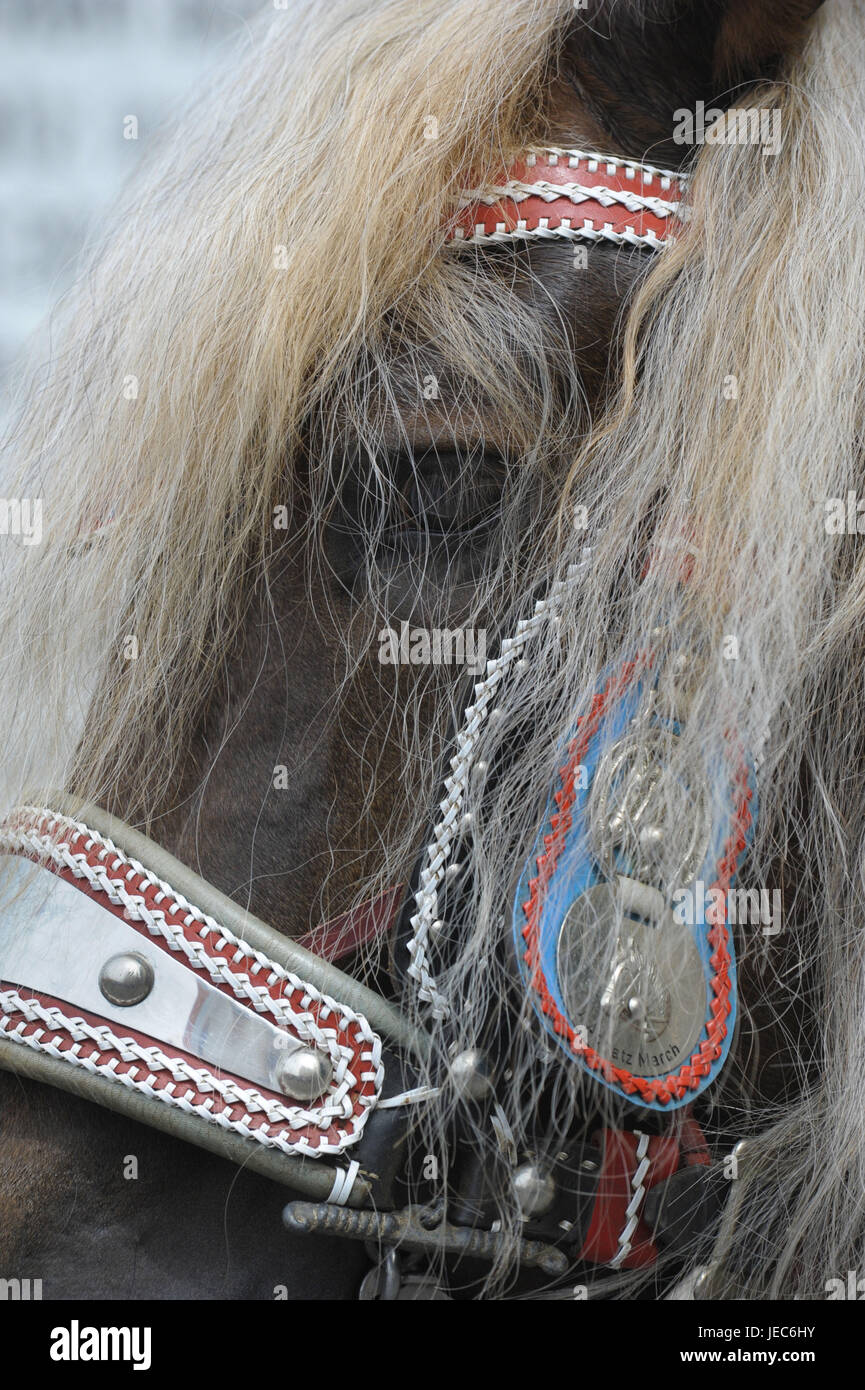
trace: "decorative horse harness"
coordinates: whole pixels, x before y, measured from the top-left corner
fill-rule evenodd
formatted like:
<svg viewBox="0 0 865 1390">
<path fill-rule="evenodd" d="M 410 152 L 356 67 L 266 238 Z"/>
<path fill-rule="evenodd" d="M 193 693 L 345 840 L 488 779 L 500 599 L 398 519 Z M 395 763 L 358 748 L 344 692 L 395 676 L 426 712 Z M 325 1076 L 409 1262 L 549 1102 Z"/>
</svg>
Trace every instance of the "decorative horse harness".
<svg viewBox="0 0 865 1390">
<path fill-rule="evenodd" d="M 587 558 L 558 582 L 488 662 L 457 732 L 438 820 L 408 890 L 394 889 L 318 929 L 302 942 L 289 940 L 257 920 L 139 833 L 95 807 L 58 797 L 49 806 L 19 807 L 0 827 L 0 853 L 8 901 L 0 934 L 0 1067 L 66 1089 L 253 1169 L 303 1195 L 284 1210 L 288 1228 L 365 1239 L 385 1253 L 362 1286 L 363 1297 L 448 1297 L 423 1274 L 400 1278 L 399 1260 L 434 1256 L 482 1263 L 495 1258 L 502 1237 L 476 1200 L 477 1172 L 458 1173 L 452 1202 L 398 1206 L 408 1190 L 402 1156 L 411 1115 L 435 1093 L 417 1083 L 430 1050 L 428 1033 L 333 963 L 390 934 L 402 972 L 435 1019 L 448 1011 L 435 979 L 434 944 L 463 827 L 468 775 L 478 773 L 477 746 L 498 694 L 580 583 Z M 591 1141 L 544 1163 L 511 1161 L 511 1177 L 524 1215 L 519 1264 L 556 1283 L 581 1263 L 640 1270 L 705 1233 L 718 1218 L 724 1186 L 689 1106 L 719 1074 L 731 1043 L 737 999 L 732 935 L 711 894 L 729 889 L 745 852 L 756 811 L 755 764 L 731 732 L 726 753 L 726 810 L 699 804 L 681 869 L 710 905 L 677 922 L 652 877 L 653 797 L 662 749 L 677 732 L 676 717 L 636 717 L 656 679 L 650 650 L 608 674 L 566 744 L 547 813 L 516 889 L 513 911 L 514 952 L 525 992 L 568 1065 L 581 1067 L 633 1112 L 633 1129 L 601 1128 Z M 493 187 L 467 193 L 444 231 L 449 246 L 483 246 L 555 239 L 661 249 L 684 216 L 680 178 L 651 166 L 569 150 L 528 151 Z M 583 944 L 591 931 L 618 932 L 612 976 L 593 1017 L 577 1020 L 574 999 Z M 502 1117 L 486 1059 L 471 1051 L 451 1058 L 450 1079 L 467 1103 Z M 644 946 L 654 932 L 657 969 L 646 970 Z M 664 1132 L 650 1133 L 652 1114 L 673 1117 Z"/>
</svg>

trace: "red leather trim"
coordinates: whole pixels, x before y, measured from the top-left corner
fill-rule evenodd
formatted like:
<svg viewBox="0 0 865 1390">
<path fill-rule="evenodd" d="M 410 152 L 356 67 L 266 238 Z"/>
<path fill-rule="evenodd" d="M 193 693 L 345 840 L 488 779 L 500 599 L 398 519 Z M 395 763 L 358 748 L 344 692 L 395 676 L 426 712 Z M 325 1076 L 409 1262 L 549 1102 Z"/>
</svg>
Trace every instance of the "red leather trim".
<svg viewBox="0 0 865 1390">
<path fill-rule="evenodd" d="M 631 1180 L 638 1166 L 636 1155 L 639 1136 L 625 1131 L 603 1130 L 602 1134 L 603 1152 L 601 1171 L 591 1220 L 580 1255 L 582 1259 L 596 1263 L 609 1263 L 617 1255 L 619 1237 L 628 1224 L 627 1209 L 634 1195 Z M 651 1163 L 642 1184 L 646 1191 L 672 1176 L 679 1166 L 679 1145 L 674 1137 L 652 1137 L 649 1142 L 647 1155 Z M 659 1255 L 648 1226 L 640 1219 L 631 1240 L 631 1250 L 621 1263 L 624 1268 L 640 1268 L 653 1264 Z"/>
<path fill-rule="evenodd" d="M 679 1143 L 681 1155 L 686 1166 L 711 1166 L 711 1157 L 706 1139 L 701 1127 L 693 1117 L 686 1114 L 682 1122 L 679 1132 Z"/>
<path fill-rule="evenodd" d="M 630 229 L 639 237 L 653 234 L 662 242 L 674 228 L 675 219 L 649 209 L 631 211 L 622 203 L 607 204 L 591 199 L 576 203 L 568 197 L 551 198 L 529 195 L 519 200 L 506 197 L 493 204 L 476 201 L 460 208 L 448 228 L 447 240 L 454 240 L 460 231 L 467 239 L 479 228 L 484 235 L 492 235 L 498 229 L 510 234 L 522 223 L 528 232 L 544 225 L 553 231 L 566 220 L 572 228 L 581 227 L 587 222 L 593 230 L 609 226 L 614 233 L 622 233 Z M 553 163 L 538 157 L 531 167 L 521 158 L 505 171 L 495 186 L 504 188 L 509 182 L 561 184 L 578 183 L 587 188 L 607 189 L 658 198 L 664 202 L 679 203 L 684 193 L 678 180 L 643 171 L 640 166 L 617 162 L 613 168 L 606 162 L 581 158 L 572 163 L 564 156 Z M 634 176 L 629 178 L 625 171 L 632 168 Z"/>
<path fill-rule="evenodd" d="M 352 955 L 363 947 L 386 935 L 392 926 L 405 896 L 405 885 L 397 885 L 362 903 L 349 911 L 327 920 L 297 940 L 297 944 L 330 962 L 338 962 Z"/>
</svg>

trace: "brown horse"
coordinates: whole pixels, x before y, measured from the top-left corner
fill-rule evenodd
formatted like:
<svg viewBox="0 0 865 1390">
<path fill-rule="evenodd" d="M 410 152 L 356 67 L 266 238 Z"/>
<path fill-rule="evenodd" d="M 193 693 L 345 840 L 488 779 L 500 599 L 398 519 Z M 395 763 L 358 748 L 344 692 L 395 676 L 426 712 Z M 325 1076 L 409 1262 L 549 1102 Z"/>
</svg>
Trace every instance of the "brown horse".
<svg viewBox="0 0 865 1390">
<path fill-rule="evenodd" d="M 741 346 L 759 336 L 767 364 L 802 324 L 773 322 L 789 288 L 769 251 L 772 236 L 809 212 L 789 205 L 791 187 L 808 185 L 807 129 L 790 92 L 814 70 L 817 105 L 825 60 L 811 39 L 817 0 L 591 0 L 587 3 L 339 2 L 282 10 L 152 159 L 64 312 L 48 372 L 34 378 L 12 441 L 21 495 L 45 496 L 46 541 L 12 560 L 5 634 L 13 797 L 62 784 L 136 825 L 211 883 L 286 935 L 298 938 L 381 888 L 407 882 L 434 808 L 449 727 L 466 701 L 466 683 L 452 666 L 382 665 L 380 632 L 389 626 L 485 632 L 488 652 L 571 554 L 562 536 L 562 505 L 585 501 L 601 542 L 600 577 L 565 624 L 586 625 L 564 708 L 591 694 L 606 660 L 640 632 L 639 569 L 654 536 L 696 515 L 709 529 L 737 488 L 731 524 L 752 524 L 757 502 L 742 450 L 765 448 L 760 399 L 742 401 L 735 439 L 717 405 L 729 375 L 745 391 L 760 363 Z M 369 1262 L 361 1244 L 286 1235 L 279 1219 L 286 1192 L 275 1183 L 69 1096 L 0 1072 L 0 1276 L 41 1279 L 48 1298 L 353 1298 Z M 445 230 L 464 189 L 496 185 L 498 169 L 527 147 L 580 148 L 693 175 L 694 210 L 672 249 L 559 239 L 454 247 Z M 823 852 L 848 803 L 839 777 L 822 782 L 803 710 L 838 688 L 815 654 L 821 633 L 845 653 L 857 578 L 840 563 L 848 586 L 820 605 L 802 579 L 803 626 L 784 638 L 802 656 L 795 678 L 772 646 L 753 719 L 788 717 L 776 749 L 786 769 L 755 855 L 801 905 L 800 923 L 840 910 L 845 885 L 807 859 L 802 787 L 827 785 Z M 718 1152 L 774 1125 L 771 1154 L 804 1118 L 792 1119 L 816 1052 L 814 959 L 791 932 L 770 956 L 745 942 L 739 986 L 746 1006 L 722 1097 L 703 1117 Z M 792 559 L 774 537 L 793 532 L 781 502 L 764 550 L 754 523 L 731 560 L 716 531 L 691 583 L 714 640 L 756 624 L 755 588 Z M 699 114 L 749 108 L 789 115 L 785 152 L 700 141 Z M 741 1285 L 791 1296 L 799 1275 L 776 1213 L 751 1267 L 727 1229 L 722 1237 Z M 530 849 L 537 788 L 520 825 L 516 780 L 498 802 L 502 860 L 519 867 Z M 730 302 L 715 301 L 720 339 L 735 324 L 726 372 L 720 341 L 711 400 L 684 379 L 701 369 L 712 300 L 728 284 Z M 577 1123 L 525 1090 L 509 1120 L 523 1148 L 539 1114 L 558 1136 Z M 567 723 L 515 701 L 512 724 L 528 753 Z M 485 974 L 478 927 L 451 977 L 453 999 L 467 1001 L 469 964 Z M 833 0 L 817 18 L 838 50 L 850 7 Z M 806 1182 L 791 1221 L 809 1251 Z M 612 454 L 645 430 L 647 461 Z M 743 1183 L 742 1232 L 759 1206 Z M 801 319 L 816 322 L 818 289 L 809 287 Z M 835 1256 L 846 1259 L 858 1231 L 838 1233 Z M 496 919 L 490 877 L 478 922 Z M 681 1258 L 658 1277 L 663 1289 L 683 1270 Z M 382 985 L 382 957 L 372 957 L 368 977 Z M 808 496 L 822 504 L 826 478 Z"/>
</svg>

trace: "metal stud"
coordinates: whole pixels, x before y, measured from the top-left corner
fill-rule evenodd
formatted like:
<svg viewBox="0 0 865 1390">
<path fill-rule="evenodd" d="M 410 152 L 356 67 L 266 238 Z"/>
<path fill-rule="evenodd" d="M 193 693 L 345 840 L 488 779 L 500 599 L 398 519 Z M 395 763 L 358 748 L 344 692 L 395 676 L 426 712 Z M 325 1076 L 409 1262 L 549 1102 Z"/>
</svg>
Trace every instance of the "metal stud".
<svg viewBox="0 0 865 1390">
<path fill-rule="evenodd" d="M 459 1094 L 466 1099 L 478 1101 L 484 1098 L 493 1086 L 488 1060 L 480 1049 L 472 1048 L 456 1054 L 450 1065 L 450 1076 L 452 1084 Z"/>
<path fill-rule="evenodd" d="M 555 1200 L 556 1192 L 555 1184 L 550 1174 L 545 1172 L 534 1162 L 530 1161 L 517 1168 L 513 1175 L 514 1185 L 523 1218 L 529 1219 L 541 1216 L 549 1210 Z"/>
<path fill-rule="evenodd" d="M 331 1062 L 322 1052 L 312 1048 L 302 1047 L 287 1053 L 277 1063 L 275 1069 L 276 1082 L 282 1093 L 300 1101 L 309 1101 L 321 1095 L 332 1079 L 333 1069 Z"/>
<path fill-rule="evenodd" d="M 139 1004 L 149 996 L 155 981 L 155 973 L 151 962 L 138 953 L 124 952 L 111 957 L 103 964 L 99 976 L 99 987 L 104 997 L 117 1007 L 129 1007 Z"/>
</svg>

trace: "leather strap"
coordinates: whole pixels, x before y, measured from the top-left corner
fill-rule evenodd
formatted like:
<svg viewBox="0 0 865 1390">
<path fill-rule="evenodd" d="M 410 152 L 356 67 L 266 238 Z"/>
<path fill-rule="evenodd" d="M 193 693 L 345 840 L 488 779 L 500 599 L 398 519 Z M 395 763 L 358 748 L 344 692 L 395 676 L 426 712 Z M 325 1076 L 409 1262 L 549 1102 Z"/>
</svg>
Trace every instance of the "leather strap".
<svg viewBox="0 0 865 1390">
<path fill-rule="evenodd" d="M 334 963 L 347 959 L 362 948 L 386 937 L 394 924 L 405 895 L 405 885 L 400 884 L 390 888 L 352 909 L 322 923 L 299 939 L 297 944 L 324 960 Z"/>
<path fill-rule="evenodd" d="M 447 242 L 478 244 L 561 237 L 573 240 L 604 241 L 659 249 L 672 240 L 677 224 L 686 220 L 682 200 L 685 180 L 674 172 L 636 162 L 574 150 L 549 149 L 524 152 L 492 186 L 467 191 L 447 230 Z"/>
<path fill-rule="evenodd" d="M 356 1142 L 381 1093 L 384 1077 L 381 1040 L 362 1015 L 281 967 L 96 830 L 45 808 L 21 808 L 0 824 L 0 846 L 11 867 L 29 859 L 40 868 L 15 878 L 16 893 L 6 912 L 6 936 L 0 956 L 0 1029 L 3 1045 L 26 1046 L 141 1092 L 287 1154 L 337 1155 Z M 132 996 L 116 995 L 102 977 L 114 962 L 139 967 L 141 980 Z M 311 1092 L 291 1063 L 297 1060 L 316 1065 Z"/>
<path fill-rule="evenodd" d="M 602 1132 L 603 1157 L 594 1210 L 581 1252 L 581 1259 L 630 1269 L 646 1267 L 656 1262 L 658 1253 L 649 1229 L 640 1218 L 640 1209 L 646 1192 L 675 1173 L 679 1165 L 680 1149 L 676 1137 L 650 1137 L 635 1133 L 608 1129 Z"/>
</svg>

